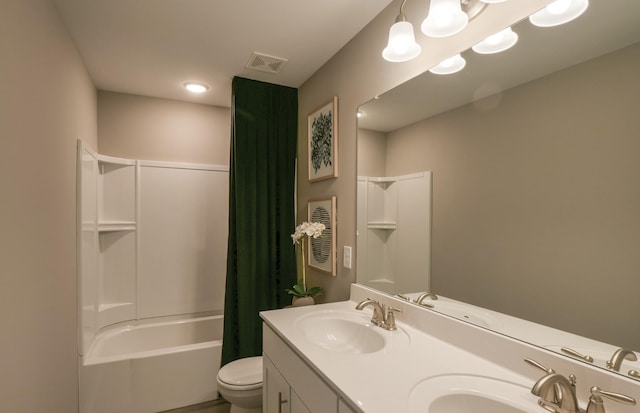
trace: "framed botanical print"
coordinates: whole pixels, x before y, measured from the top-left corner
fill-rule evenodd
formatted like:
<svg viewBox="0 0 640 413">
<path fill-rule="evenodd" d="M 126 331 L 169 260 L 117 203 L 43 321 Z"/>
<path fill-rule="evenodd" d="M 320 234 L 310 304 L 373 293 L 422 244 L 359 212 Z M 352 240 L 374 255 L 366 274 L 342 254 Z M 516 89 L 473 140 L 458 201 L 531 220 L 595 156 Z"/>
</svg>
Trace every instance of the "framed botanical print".
<svg viewBox="0 0 640 413">
<path fill-rule="evenodd" d="M 338 148 L 337 144 L 338 124 L 338 97 L 334 96 L 330 101 L 308 115 L 308 179 L 312 182 L 327 179 L 338 177 Z"/>
<path fill-rule="evenodd" d="M 310 200 L 308 203 L 308 218 L 309 222 L 319 222 L 325 225 L 325 229 L 320 237 L 316 238 L 310 237 L 307 248 L 307 260 L 308 266 L 322 271 L 334 276 L 336 275 L 336 196 L 325 199 Z"/>
</svg>

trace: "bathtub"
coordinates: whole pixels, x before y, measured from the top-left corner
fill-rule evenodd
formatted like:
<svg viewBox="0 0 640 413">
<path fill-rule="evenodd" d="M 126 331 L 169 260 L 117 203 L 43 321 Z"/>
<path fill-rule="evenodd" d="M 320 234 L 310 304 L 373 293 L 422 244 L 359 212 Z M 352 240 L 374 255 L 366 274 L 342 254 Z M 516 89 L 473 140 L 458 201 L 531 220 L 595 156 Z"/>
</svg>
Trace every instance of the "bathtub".
<svg viewBox="0 0 640 413">
<path fill-rule="evenodd" d="M 80 357 L 80 413 L 153 413 L 212 400 L 218 398 L 216 377 L 220 364 L 222 345 L 223 315 L 149 322 L 142 322 L 106 328 L 96 336 L 86 355 Z"/>
</svg>

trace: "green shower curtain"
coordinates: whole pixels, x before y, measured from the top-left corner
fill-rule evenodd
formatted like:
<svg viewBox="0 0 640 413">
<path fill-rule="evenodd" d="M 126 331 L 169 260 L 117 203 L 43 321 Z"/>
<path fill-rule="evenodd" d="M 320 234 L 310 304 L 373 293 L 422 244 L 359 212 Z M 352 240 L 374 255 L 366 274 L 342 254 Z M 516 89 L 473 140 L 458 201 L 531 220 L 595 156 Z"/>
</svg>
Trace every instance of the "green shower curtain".
<svg viewBox="0 0 640 413">
<path fill-rule="evenodd" d="M 296 282 L 295 252 L 290 235 L 295 229 L 294 191 L 295 187 L 295 168 L 297 144 L 297 89 L 236 77 L 232 81 L 232 127 L 230 171 L 229 229 L 222 360 L 222 365 L 239 358 L 262 354 L 262 325 L 258 311 L 280 308 L 290 303 L 290 296 L 284 291 Z"/>
</svg>

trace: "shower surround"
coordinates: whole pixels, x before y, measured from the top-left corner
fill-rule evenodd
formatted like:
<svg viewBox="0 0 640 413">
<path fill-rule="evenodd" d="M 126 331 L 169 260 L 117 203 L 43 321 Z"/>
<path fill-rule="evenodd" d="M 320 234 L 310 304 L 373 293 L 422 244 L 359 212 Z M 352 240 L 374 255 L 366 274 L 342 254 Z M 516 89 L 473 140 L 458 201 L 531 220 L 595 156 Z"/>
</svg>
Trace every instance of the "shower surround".
<svg viewBox="0 0 640 413">
<path fill-rule="evenodd" d="M 215 375 L 219 365 L 222 330 L 228 225 L 228 168 L 217 166 L 133 160 L 104 156 L 93 152 L 79 140 L 78 147 L 78 264 L 80 394 L 82 412 L 98 413 L 100 404 L 107 410 L 117 405 L 120 412 L 150 412 L 169 409 L 217 398 Z M 137 388 L 162 396 L 142 398 Z"/>
</svg>

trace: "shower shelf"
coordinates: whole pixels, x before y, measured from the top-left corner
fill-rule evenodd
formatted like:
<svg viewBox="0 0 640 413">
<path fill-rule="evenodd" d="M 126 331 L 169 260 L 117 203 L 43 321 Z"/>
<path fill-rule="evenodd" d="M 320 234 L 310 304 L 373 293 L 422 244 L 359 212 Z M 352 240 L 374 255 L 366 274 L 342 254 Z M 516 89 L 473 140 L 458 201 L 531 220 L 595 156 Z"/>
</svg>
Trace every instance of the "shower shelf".
<svg viewBox="0 0 640 413">
<path fill-rule="evenodd" d="M 105 232 L 126 231 L 136 231 L 136 221 L 110 221 L 108 222 L 99 222 L 98 227 L 99 232 Z"/>
<path fill-rule="evenodd" d="M 372 221 L 368 222 L 368 228 L 373 229 L 395 230 L 397 227 L 397 223 L 392 221 Z"/>
<path fill-rule="evenodd" d="M 118 308 L 120 308 L 134 305 L 132 304 L 134 303 L 127 302 L 124 302 L 120 303 L 114 303 L 100 304 L 99 307 L 99 311 L 102 312 Z"/>
</svg>

